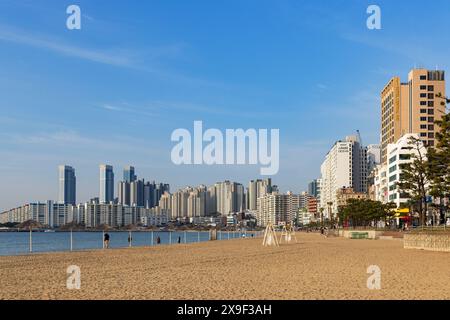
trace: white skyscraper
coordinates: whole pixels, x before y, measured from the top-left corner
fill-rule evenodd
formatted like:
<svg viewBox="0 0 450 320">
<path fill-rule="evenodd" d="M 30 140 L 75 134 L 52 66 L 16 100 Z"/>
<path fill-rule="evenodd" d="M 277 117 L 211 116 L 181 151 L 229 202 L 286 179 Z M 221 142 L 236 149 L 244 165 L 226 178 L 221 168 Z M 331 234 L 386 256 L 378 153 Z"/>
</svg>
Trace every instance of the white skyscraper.
<svg viewBox="0 0 450 320">
<path fill-rule="evenodd" d="M 358 136 L 348 136 L 345 141 L 337 141 L 333 146 L 326 156 L 325 160 L 321 166 L 320 201 L 320 207 L 324 209 L 325 217 L 330 218 L 330 215 L 337 215 L 337 190 L 346 187 L 352 188 L 356 192 L 367 192 L 367 149 L 361 146 Z"/>
</svg>

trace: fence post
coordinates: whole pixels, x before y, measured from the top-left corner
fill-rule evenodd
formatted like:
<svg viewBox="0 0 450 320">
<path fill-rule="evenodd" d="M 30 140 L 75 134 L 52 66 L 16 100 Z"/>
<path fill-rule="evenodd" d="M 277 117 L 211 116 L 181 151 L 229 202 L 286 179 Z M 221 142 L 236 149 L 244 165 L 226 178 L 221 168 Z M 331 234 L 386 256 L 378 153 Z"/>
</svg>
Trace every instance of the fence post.
<svg viewBox="0 0 450 320">
<path fill-rule="evenodd" d="M 200 232 L 198 232 L 198 242 L 200 242 Z"/>
<path fill-rule="evenodd" d="M 31 253 L 33 249 L 32 248 L 32 229 L 30 226 L 29 241 L 29 252 Z"/>
<path fill-rule="evenodd" d="M 152 239 L 154 239 L 153 232 L 152 230 L 151 233 L 151 246 L 155 245 L 153 243 L 154 240 Z"/>
<path fill-rule="evenodd" d="M 173 232 L 169 231 L 169 244 L 172 244 L 172 233 Z"/>
<path fill-rule="evenodd" d="M 73 251 L 73 231 L 71 228 L 70 237 L 70 251 Z"/>
<path fill-rule="evenodd" d="M 104 237 L 105 233 L 106 232 L 102 231 L 102 248 L 105 249 L 105 244 Z"/>
<path fill-rule="evenodd" d="M 132 234 L 130 229 L 129 234 L 128 240 L 129 244 L 129 247 L 132 247 Z"/>
<path fill-rule="evenodd" d="M 184 232 L 184 242 L 186 245 L 187 241 L 187 235 L 185 230 Z"/>
<path fill-rule="evenodd" d="M 228 239 L 229 241 L 230 237 L 230 231 L 227 231 Z"/>
</svg>

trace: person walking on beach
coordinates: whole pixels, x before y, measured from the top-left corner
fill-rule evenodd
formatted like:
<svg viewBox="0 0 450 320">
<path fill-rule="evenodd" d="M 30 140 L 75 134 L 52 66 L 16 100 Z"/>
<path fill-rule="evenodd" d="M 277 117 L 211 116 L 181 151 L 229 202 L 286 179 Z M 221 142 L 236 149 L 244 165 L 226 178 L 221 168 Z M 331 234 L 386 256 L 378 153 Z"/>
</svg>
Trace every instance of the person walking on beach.
<svg viewBox="0 0 450 320">
<path fill-rule="evenodd" d="M 179 235 L 178 240 L 178 244 L 182 243 L 181 242 L 181 237 Z"/>
<path fill-rule="evenodd" d="M 105 233 L 104 236 L 104 248 L 107 249 L 109 248 L 110 239 L 110 235 L 107 233 Z"/>
<path fill-rule="evenodd" d="M 157 244 L 160 244 L 161 242 L 161 240 L 159 236 L 157 238 Z"/>
</svg>

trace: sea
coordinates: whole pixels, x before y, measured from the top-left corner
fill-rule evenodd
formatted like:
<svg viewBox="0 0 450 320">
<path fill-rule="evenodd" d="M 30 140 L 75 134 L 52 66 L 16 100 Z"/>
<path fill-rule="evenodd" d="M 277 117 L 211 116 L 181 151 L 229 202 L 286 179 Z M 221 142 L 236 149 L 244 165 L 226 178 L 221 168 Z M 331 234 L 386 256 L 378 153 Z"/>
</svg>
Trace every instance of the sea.
<svg viewBox="0 0 450 320">
<path fill-rule="evenodd" d="M 36 253 L 74 251 L 98 249 L 103 249 L 103 232 L 74 232 L 32 232 L 30 237 L 30 232 L 0 232 L 0 256 L 22 255 Z M 186 243 L 202 242 L 210 240 L 210 233 L 203 231 L 131 231 L 131 246 L 136 247 L 140 246 L 175 245 Z M 124 248 L 130 246 L 129 238 L 130 234 L 128 231 L 108 231 L 110 238 L 110 248 Z M 256 232 L 234 232 L 218 231 L 217 236 L 217 240 L 226 240 L 244 237 L 252 237 L 256 236 Z M 160 240 L 159 245 L 157 242 L 158 236 Z"/>
</svg>

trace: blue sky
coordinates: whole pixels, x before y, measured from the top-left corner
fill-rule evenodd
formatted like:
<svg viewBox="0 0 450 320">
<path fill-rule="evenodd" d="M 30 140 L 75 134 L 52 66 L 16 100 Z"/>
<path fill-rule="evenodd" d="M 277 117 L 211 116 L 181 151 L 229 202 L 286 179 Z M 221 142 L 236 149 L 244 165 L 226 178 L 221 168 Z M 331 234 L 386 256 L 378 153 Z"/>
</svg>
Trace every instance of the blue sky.
<svg viewBox="0 0 450 320">
<path fill-rule="evenodd" d="M 139 177 L 170 183 L 173 189 L 187 185 L 207 184 L 226 179 L 243 182 L 259 177 L 259 166 L 176 166 L 170 161 L 171 133 L 176 128 L 192 128 L 194 120 L 201 120 L 207 128 L 280 128 L 280 171 L 273 179 L 282 189 L 297 192 L 305 189 L 308 181 L 319 176 L 320 163 L 333 142 L 360 129 L 364 144 L 377 143 L 379 139 L 379 93 L 391 76 L 400 75 L 404 80 L 413 66 L 449 70 L 450 49 L 448 16 L 450 4 L 447 0 L 423 1 L 351 1 L 347 0 L 321 1 L 242 1 L 117 1 L 38 1 L 0 0 L 0 177 L 0 211 L 27 202 L 57 198 L 57 165 L 64 163 L 75 167 L 78 181 L 77 200 L 82 201 L 98 195 L 98 164 L 103 163 L 113 164 L 117 179 L 124 165 L 134 164 Z M 82 13 L 82 30 L 66 29 L 66 7 L 72 4 L 80 5 Z M 382 30 L 368 30 L 366 8 L 371 4 L 380 5 L 382 12 Z"/>
</svg>

